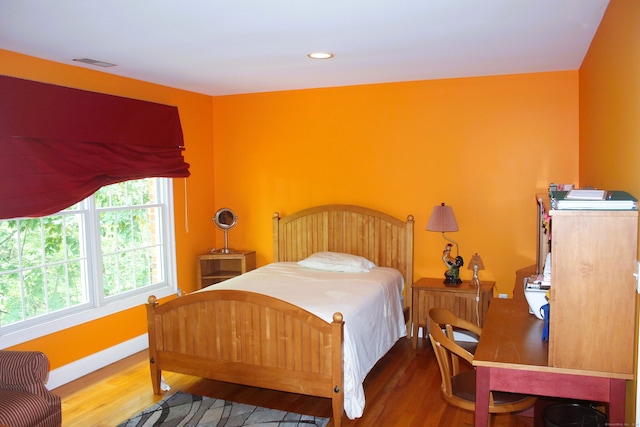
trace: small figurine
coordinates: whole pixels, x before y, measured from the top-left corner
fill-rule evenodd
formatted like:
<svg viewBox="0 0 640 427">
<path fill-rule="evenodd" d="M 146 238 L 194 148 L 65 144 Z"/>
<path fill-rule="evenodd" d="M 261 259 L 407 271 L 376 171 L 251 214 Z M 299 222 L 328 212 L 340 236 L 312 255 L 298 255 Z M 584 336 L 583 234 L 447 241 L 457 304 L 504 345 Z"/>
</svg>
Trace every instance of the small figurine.
<svg viewBox="0 0 640 427">
<path fill-rule="evenodd" d="M 459 255 L 454 258 L 450 253 L 453 245 L 450 243 L 448 243 L 445 248 L 442 259 L 448 269 L 445 273 L 445 279 L 444 283 L 448 285 L 458 285 L 463 282 L 459 277 L 459 268 L 463 266 L 464 264 L 463 258 Z"/>
</svg>

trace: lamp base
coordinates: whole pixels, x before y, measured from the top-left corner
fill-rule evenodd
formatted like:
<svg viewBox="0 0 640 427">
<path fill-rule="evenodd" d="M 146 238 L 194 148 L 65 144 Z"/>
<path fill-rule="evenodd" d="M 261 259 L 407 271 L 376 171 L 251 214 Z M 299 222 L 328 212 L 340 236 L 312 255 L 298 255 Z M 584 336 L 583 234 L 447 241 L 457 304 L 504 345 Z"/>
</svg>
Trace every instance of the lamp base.
<svg viewBox="0 0 640 427">
<path fill-rule="evenodd" d="M 449 270 L 444 273 L 445 278 L 443 282 L 446 286 L 453 287 L 461 286 L 459 285 L 463 282 L 462 281 L 457 274 L 457 270 L 452 274 L 450 273 L 453 273 Z"/>
<path fill-rule="evenodd" d="M 452 279 L 444 278 L 446 279 L 442 282 L 448 287 L 459 287 L 462 282 L 462 280 L 460 279 Z"/>
<path fill-rule="evenodd" d="M 451 266 L 449 270 L 445 271 L 444 275 L 445 279 L 443 283 L 447 286 L 453 286 L 451 287 L 459 286 L 462 282 L 459 275 L 459 266 Z"/>
</svg>

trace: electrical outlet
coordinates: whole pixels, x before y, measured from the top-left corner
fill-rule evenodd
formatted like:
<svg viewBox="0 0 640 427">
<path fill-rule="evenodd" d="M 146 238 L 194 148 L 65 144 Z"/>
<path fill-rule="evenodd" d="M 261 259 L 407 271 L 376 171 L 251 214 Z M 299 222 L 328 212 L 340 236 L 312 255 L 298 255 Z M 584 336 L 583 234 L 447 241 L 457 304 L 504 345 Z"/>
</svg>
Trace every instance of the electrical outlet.
<svg viewBox="0 0 640 427">
<path fill-rule="evenodd" d="M 508 298 L 508 294 L 500 293 L 498 296 L 499 298 L 504 299 Z"/>
</svg>

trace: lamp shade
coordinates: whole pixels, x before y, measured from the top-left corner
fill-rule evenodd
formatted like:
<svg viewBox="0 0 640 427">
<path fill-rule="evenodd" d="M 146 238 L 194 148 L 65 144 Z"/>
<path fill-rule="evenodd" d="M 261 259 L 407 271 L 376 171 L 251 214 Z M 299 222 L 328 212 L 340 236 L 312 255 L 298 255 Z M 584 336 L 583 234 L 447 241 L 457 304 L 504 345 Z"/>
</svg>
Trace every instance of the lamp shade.
<svg viewBox="0 0 640 427">
<path fill-rule="evenodd" d="M 447 206 L 443 203 L 440 205 L 434 207 L 426 228 L 427 231 L 446 232 L 454 232 L 459 230 L 453 211 L 451 206 Z"/>
<path fill-rule="evenodd" d="M 468 265 L 468 269 L 473 270 L 475 265 L 476 267 L 477 265 L 477 270 L 483 270 L 485 269 L 482 258 L 477 254 L 479 253 L 475 253 L 472 257 Z"/>
</svg>

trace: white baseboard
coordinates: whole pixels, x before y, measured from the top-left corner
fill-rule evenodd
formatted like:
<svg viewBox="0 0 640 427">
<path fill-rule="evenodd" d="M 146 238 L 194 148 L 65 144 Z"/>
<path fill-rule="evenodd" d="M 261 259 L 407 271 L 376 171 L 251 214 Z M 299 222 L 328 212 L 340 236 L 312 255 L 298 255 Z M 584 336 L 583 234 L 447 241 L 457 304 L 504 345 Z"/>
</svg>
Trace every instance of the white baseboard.
<svg viewBox="0 0 640 427">
<path fill-rule="evenodd" d="M 48 389 L 52 390 L 88 374 L 148 348 L 148 335 L 144 334 L 99 352 L 56 369 L 50 371 L 48 381 L 46 385 Z"/>
</svg>

